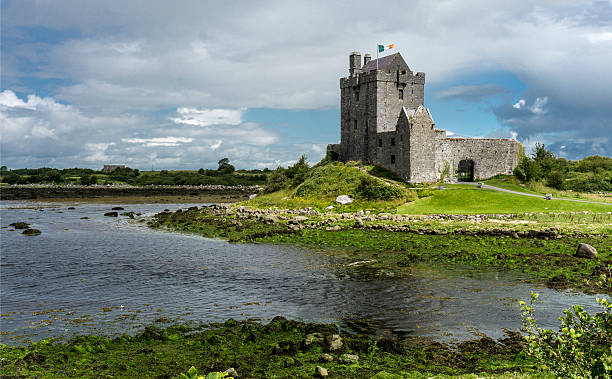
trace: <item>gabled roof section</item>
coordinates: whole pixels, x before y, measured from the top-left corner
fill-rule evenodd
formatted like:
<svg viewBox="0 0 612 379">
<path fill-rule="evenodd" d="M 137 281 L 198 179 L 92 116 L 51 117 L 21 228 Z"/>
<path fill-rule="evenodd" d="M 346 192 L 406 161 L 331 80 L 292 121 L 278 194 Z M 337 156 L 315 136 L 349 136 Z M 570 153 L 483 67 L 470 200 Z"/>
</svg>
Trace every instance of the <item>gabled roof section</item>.
<svg viewBox="0 0 612 379">
<path fill-rule="evenodd" d="M 378 69 L 382 70 L 386 70 L 392 67 L 401 67 L 406 69 L 410 71 L 409 67 L 403 59 L 400 53 L 397 53 L 389 55 L 372 60 L 362 67 L 362 72 L 368 72 L 377 69 L 377 61 L 378 63 Z"/>
</svg>

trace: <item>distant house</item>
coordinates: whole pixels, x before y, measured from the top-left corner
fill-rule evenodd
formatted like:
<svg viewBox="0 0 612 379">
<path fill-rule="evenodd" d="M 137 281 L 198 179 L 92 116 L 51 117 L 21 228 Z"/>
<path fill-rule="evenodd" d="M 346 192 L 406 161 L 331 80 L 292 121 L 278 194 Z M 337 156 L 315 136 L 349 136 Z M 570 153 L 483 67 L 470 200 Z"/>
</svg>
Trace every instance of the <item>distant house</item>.
<svg viewBox="0 0 612 379">
<path fill-rule="evenodd" d="M 101 171 L 105 173 L 109 173 L 113 171 L 118 168 L 125 168 L 126 166 L 122 164 L 123 165 L 104 165 L 103 169 Z"/>
</svg>

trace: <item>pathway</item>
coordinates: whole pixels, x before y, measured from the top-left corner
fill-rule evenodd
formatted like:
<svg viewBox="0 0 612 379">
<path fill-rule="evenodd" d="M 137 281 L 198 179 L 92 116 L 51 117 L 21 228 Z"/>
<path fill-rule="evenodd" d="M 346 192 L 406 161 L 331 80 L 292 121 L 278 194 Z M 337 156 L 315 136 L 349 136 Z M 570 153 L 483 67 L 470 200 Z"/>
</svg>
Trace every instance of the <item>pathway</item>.
<svg viewBox="0 0 612 379">
<path fill-rule="evenodd" d="M 482 188 L 495 190 L 503 192 L 521 195 L 541 198 L 545 198 L 545 196 L 538 194 L 527 193 L 518 191 L 511 190 L 493 186 L 486 184 L 482 183 Z M 579 199 L 557 198 L 553 198 L 550 200 L 560 200 L 578 202 L 587 203 L 608 205 L 612 206 L 612 203 L 600 202 L 584 200 Z M 461 182 L 460 184 L 464 184 L 476 186 L 480 184 L 476 182 Z"/>
</svg>

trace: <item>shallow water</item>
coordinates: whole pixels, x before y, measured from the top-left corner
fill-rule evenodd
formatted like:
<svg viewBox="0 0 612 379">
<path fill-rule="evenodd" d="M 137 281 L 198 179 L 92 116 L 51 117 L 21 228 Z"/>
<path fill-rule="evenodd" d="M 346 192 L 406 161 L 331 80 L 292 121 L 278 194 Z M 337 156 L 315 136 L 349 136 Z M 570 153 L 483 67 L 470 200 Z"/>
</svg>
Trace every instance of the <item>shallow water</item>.
<svg viewBox="0 0 612 379">
<path fill-rule="evenodd" d="M 173 322 L 205 322 L 252 318 L 266 321 L 277 315 L 304 321 L 334 322 L 343 327 L 353 327 L 353 320 L 368 320 L 373 332 L 430 337 L 440 340 L 471 339 L 476 331 L 494 337 L 502 336 L 502 328 L 517 330 L 520 326 L 518 299 L 527 299 L 532 289 L 542 294 L 537 316 L 541 326 L 554 327 L 562 310 L 573 304 L 579 304 L 590 310 L 596 309 L 595 297 L 578 293 L 560 292 L 530 284 L 526 275 L 485 271 L 463 266 L 436 268 L 421 264 L 413 267 L 409 277 L 367 281 L 349 278 L 338 268 L 349 262 L 321 252 L 294 247 L 250 244 L 232 244 L 222 241 L 151 229 L 125 217 L 114 218 L 102 216 L 115 205 L 18 202 L 2 202 L 0 210 L 0 296 L 2 343 L 18 344 L 51 336 L 66 337 L 82 333 L 116 334 L 133 332 L 156 320 L 163 326 Z M 187 208 L 189 204 L 127 204 L 125 210 L 151 215 L 165 209 Z M 40 236 L 26 236 L 5 226 L 15 221 L 25 221 L 43 232 Z"/>
</svg>

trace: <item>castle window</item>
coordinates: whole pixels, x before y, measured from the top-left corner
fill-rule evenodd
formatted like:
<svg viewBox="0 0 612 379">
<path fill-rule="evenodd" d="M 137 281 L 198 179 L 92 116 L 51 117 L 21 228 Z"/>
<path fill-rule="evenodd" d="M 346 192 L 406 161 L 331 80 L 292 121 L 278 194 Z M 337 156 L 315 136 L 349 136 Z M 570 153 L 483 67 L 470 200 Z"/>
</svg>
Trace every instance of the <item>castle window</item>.
<svg viewBox="0 0 612 379">
<path fill-rule="evenodd" d="M 391 146 L 395 146 L 395 138 L 391 138 Z"/>
<path fill-rule="evenodd" d="M 404 97 L 403 89 L 401 87 L 399 90 L 398 88 L 398 93 L 399 99 L 403 99 Z"/>
<path fill-rule="evenodd" d="M 357 130 L 358 124 L 357 120 L 353 120 L 353 125 L 355 130 Z"/>
<path fill-rule="evenodd" d="M 406 72 L 407 71 L 403 70 L 401 72 L 402 75 L 406 74 Z"/>
<path fill-rule="evenodd" d="M 391 155 L 391 163 L 394 164 L 395 162 L 395 155 Z"/>
<path fill-rule="evenodd" d="M 411 89 L 411 94 L 414 94 L 414 89 Z"/>
<path fill-rule="evenodd" d="M 359 91 L 355 91 L 355 100 L 358 101 L 359 101 Z"/>
<path fill-rule="evenodd" d="M 403 136 L 404 135 L 400 134 L 400 141 L 403 141 Z"/>
<path fill-rule="evenodd" d="M 379 138 L 378 143 L 378 147 L 382 147 L 383 145 L 383 143 L 382 138 Z"/>
</svg>

